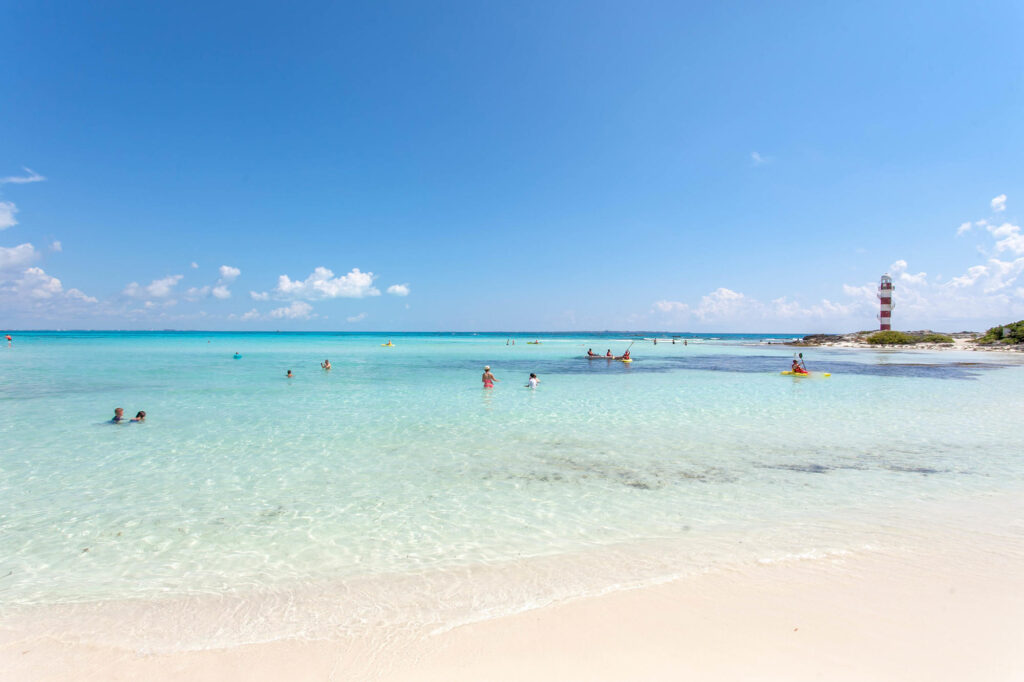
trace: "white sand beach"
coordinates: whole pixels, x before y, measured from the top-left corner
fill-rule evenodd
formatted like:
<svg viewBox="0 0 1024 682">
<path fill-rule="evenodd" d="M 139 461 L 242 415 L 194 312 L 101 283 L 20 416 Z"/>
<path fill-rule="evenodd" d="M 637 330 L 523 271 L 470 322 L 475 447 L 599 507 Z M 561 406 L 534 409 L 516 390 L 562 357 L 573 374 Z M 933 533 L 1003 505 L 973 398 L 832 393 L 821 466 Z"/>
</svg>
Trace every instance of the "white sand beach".
<svg viewBox="0 0 1024 682">
<path fill-rule="evenodd" d="M 719 571 L 663 584 L 570 601 L 455 628 L 438 634 L 396 631 L 370 645 L 359 640 L 279 641 L 218 650 L 149 654 L 73 637 L 32 636 L 4 630 L 0 647 L 0 666 L 7 681 L 133 680 L 176 681 L 378 680 L 392 682 L 507 680 L 567 681 L 572 680 L 889 680 L 1010 681 L 1024 678 L 1024 521 L 1013 510 L 989 531 L 978 531 L 976 514 L 955 533 L 907 537 L 915 549 L 904 554 L 866 552 L 853 556 L 785 561 Z"/>
</svg>

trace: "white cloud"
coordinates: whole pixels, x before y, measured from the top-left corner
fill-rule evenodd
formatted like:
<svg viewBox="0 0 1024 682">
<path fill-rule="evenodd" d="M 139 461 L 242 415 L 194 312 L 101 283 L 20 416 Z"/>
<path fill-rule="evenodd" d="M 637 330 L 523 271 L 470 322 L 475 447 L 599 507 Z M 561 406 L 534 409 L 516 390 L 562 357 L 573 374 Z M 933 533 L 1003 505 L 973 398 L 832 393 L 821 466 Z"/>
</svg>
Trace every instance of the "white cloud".
<svg viewBox="0 0 1024 682">
<path fill-rule="evenodd" d="M 366 319 L 367 313 L 363 312 L 356 315 L 347 317 L 346 320 L 350 323 L 356 323 Z"/>
<path fill-rule="evenodd" d="M 22 168 L 29 175 L 25 176 L 8 176 L 0 179 L 0 184 L 5 184 L 9 183 L 18 184 L 24 184 L 44 181 L 47 179 L 28 168 Z"/>
<path fill-rule="evenodd" d="M 270 318 L 305 319 L 309 319 L 313 309 L 311 305 L 302 301 L 295 301 L 290 306 L 278 308 L 271 311 L 267 314 Z"/>
<path fill-rule="evenodd" d="M 672 312 L 681 313 L 689 312 L 689 306 L 684 303 L 676 301 L 661 300 L 654 303 L 654 306 L 658 311 L 666 313 Z"/>
<path fill-rule="evenodd" d="M 87 295 L 75 288 L 65 290 L 60 280 L 45 273 L 40 267 L 30 267 L 9 277 L 0 277 L 0 300 L 4 300 L 5 306 L 39 312 L 53 311 L 55 305 L 68 304 L 96 303 L 97 299 Z"/>
<path fill-rule="evenodd" d="M 972 223 L 968 221 L 961 224 L 957 230 L 957 236 L 960 236 L 971 230 L 972 226 Z"/>
<path fill-rule="evenodd" d="M 905 271 L 908 265 L 907 261 L 902 259 L 897 261 L 890 265 L 889 272 L 894 274 L 898 274 L 901 272 Z"/>
<path fill-rule="evenodd" d="M 62 243 L 58 240 L 54 240 L 50 246 L 50 250 L 53 252 L 62 252 Z"/>
<path fill-rule="evenodd" d="M 239 319 L 247 321 L 248 320 L 259 319 L 260 315 L 258 311 L 254 308 L 249 311 L 243 314 Z"/>
<path fill-rule="evenodd" d="M 191 269 L 198 269 L 199 266 L 197 262 L 193 261 L 190 265 Z"/>
<path fill-rule="evenodd" d="M 241 274 L 241 270 L 232 266 L 222 265 L 219 269 L 221 282 L 226 284 L 233 281 Z"/>
<path fill-rule="evenodd" d="M 260 301 L 266 301 L 270 299 L 269 293 L 265 292 L 260 292 L 250 291 L 250 296 L 253 300 Z"/>
<path fill-rule="evenodd" d="M 906 272 L 900 273 L 900 281 L 913 284 L 919 284 L 925 282 L 927 276 L 925 272 L 921 272 L 915 275 Z"/>
<path fill-rule="evenodd" d="M 750 156 L 751 156 L 752 165 L 756 166 L 761 165 L 767 163 L 770 159 L 763 157 L 760 153 L 756 151 L 752 151 Z"/>
<path fill-rule="evenodd" d="M 149 285 L 141 286 L 136 282 L 132 282 L 124 289 L 123 294 L 128 296 L 142 298 L 163 298 L 168 296 L 172 293 L 174 288 L 184 275 L 172 275 L 164 278 L 153 280 Z"/>
<path fill-rule="evenodd" d="M 1007 198 L 1007 194 L 1002 194 L 998 196 L 993 198 L 990 203 L 991 207 L 994 212 L 1001 212 L 1005 210 L 1006 206 Z"/>
<path fill-rule="evenodd" d="M 694 309 L 694 313 L 699 319 L 704 320 L 730 317 L 751 312 L 750 308 L 757 307 L 757 303 L 743 294 L 723 287 L 716 290 L 702 297 L 698 306 Z"/>
<path fill-rule="evenodd" d="M 231 297 L 231 291 L 227 285 L 238 277 L 241 273 L 240 269 L 225 265 L 218 268 L 221 276 L 214 285 L 210 286 L 194 287 L 188 289 L 185 295 L 187 299 L 194 300 L 211 296 L 223 300 Z"/>
<path fill-rule="evenodd" d="M 312 300 L 331 298 L 360 298 L 380 295 L 380 291 L 371 285 L 375 276 L 369 272 L 363 273 L 357 267 L 344 276 L 336 277 L 330 269 L 323 267 L 318 267 L 303 281 L 292 280 L 286 275 L 280 275 L 275 291 L 276 297 Z"/>
<path fill-rule="evenodd" d="M 986 228 L 993 236 L 997 238 L 996 247 L 999 252 L 1010 251 L 1019 255 L 1024 255 L 1024 237 L 1019 226 L 1008 223 L 1004 223 L 998 226 L 988 225 Z"/>
<path fill-rule="evenodd" d="M 8 202 L 0 201 L 0 230 L 6 229 L 15 225 L 18 224 L 14 216 L 14 214 L 18 212 L 16 205 L 12 202 Z"/>
<path fill-rule="evenodd" d="M 842 288 L 845 295 L 850 297 L 867 299 L 873 301 L 876 296 L 876 288 L 870 285 L 858 286 L 854 286 L 843 284 Z"/>
<path fill-rule="evenodd" d="M 410 288 L 408 284 L 398 284 L 389 286 L 386 290 L 387 293 L 398 296 L 408 296 L 410 292 Z"/>
<path fill-rule="evenodd" d="M 39 254 L 31 243 L 25 243 L 14 247 L 0 247 L 0 271 L 19 268 L 35 260 Z"/>
</svg>

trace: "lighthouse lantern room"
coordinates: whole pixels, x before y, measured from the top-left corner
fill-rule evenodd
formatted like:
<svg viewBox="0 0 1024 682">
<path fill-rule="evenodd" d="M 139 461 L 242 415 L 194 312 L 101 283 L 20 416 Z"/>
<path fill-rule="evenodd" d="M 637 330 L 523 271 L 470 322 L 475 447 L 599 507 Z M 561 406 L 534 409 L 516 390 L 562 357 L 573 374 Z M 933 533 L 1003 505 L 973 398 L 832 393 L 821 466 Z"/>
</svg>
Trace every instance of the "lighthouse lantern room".
<svg viewBox="0 0 1024 682">
<path fill-rule="evenodd" d="M 881 276 L 878 292 L 878 297 L 880 301 L 880 311 L 878 315 L 878 319 L 880 324 L 880 331 L 891 330 L 891 318 L 893 305 L 893 284 L 892 277 L 887 273 Z"/>
</svg>

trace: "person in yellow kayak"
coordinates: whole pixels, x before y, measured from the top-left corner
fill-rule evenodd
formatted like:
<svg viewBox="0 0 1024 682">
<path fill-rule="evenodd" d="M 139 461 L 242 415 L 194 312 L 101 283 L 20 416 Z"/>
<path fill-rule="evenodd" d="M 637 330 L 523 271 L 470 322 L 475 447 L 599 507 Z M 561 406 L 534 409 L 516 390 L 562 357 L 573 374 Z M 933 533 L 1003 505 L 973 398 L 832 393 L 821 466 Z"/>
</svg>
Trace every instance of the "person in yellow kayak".
<svg viewBox="0 0 1024 682">
<path fill-rule="evenodd" d="M 792 362 L 791 371 L 795 374 L 801 374 L 805 375 L 808 374 L 807 370 L 801 364 L 799 360 L 795 359 Z"/>
</svg>

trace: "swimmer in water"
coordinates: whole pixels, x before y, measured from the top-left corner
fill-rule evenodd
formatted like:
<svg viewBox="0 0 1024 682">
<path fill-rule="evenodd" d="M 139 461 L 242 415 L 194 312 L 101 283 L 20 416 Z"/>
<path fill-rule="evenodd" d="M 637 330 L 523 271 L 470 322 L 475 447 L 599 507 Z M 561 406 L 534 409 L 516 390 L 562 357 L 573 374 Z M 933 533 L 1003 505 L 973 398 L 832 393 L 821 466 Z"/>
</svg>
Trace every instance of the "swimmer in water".
<svg viewBox="0 0 1024 682">
<path fill-rule="evenodd" d="M 331 370 L 332 367 L 330 362 L 329 359 L 325 359 L 325 361 L 321 363 L 321 367 L 325 370 Z"/>
<path fill-rule="evenodd" d="M 129 421 L 136 422 L 140 423 L 145 421 L 146 415 L 146 411 L 139 411 L 134 418 Z"/>
<path fill-rule="evenodd" d="M 493 384 L 498 381 L 491 372 L 490 366 L 485 366 L 484 371 L 482 376 L 483 388 L 493 388 Z"/>
<path fill-rule="evenodd" d="M 528 381 L 527 388 L 536 389 L 540 381 L 535 373 L 531 373 Z"/>
<path fill-rule="evenodd" d="M 114 417 L 110 420 L 115 423 L 121 423 L 124 419 L 124 409 L 120 407 L 114 409 Z"/>
<path fill-rule="evenodd" d="M 287 371 L 286 378 L 293 378 L 293 374 L 291 370 L 290 369 Z"/>
</svg>

